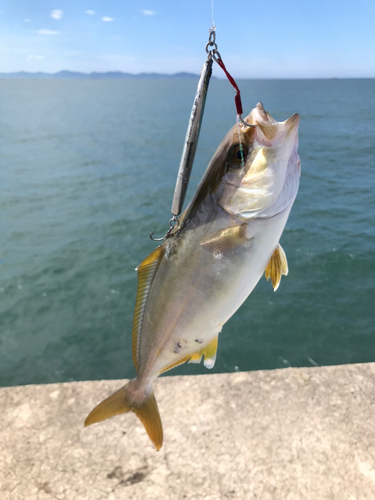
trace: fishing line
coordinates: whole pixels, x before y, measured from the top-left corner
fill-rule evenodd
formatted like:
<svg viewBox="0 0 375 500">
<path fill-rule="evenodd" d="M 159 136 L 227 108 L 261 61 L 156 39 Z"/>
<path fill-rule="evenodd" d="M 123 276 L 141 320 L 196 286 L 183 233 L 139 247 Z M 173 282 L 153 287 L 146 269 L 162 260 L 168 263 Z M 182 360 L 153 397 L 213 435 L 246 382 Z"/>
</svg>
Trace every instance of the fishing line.
<svg viewBox="0 0 375 500">
<path fill-rule="evenodd" d="M 236 126 L 238 137 L 241 159 L 241 165 L 242 173 L 244 173 L 244 150 L 242 146 L 241 136 L 240 125 L 239 115 L 237 113 L 236 122 Z"/>
</svg>

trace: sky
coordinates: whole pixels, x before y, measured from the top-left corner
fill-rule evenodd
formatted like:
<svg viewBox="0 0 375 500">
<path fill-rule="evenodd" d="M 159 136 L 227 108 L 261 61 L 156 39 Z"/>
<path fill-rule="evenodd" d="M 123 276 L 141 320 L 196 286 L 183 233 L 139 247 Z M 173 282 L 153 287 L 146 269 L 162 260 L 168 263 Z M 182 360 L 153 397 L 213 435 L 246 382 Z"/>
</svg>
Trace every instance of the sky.
<svg viewBox="0 0 375 500">
<path fill-rule="evenodd" d="M 375 77 L 375 0 L 258 0 L 1 0 L 0 5 L 0 72 L 24 71 L 53 73 L 62 70 L 89 72 L 121 71 L 133 73 L 148 72 L 173 73 L 183 71 L 199 73 L 206 57 L 205 49 L 212 20 L 212 1 L 218 49 L 229 71 L 237 78 L 296 78 Z M 217 67 L 214 74 L 219 77 L 224 77 Z"/>
</svg>

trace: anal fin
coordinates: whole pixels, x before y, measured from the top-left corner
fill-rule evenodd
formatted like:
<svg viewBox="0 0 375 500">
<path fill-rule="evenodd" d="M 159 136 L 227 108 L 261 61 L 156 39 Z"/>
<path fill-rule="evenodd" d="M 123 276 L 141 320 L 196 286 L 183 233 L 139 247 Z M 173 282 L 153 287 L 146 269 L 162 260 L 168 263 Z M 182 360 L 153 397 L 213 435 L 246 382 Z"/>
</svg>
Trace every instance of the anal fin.
<svg viewBox="0 0 375 500">
<path fill-rule="evenodd" d="M 204 356 L 204 366 L 209 369 L 213 368 L 216 360 L 217 349 L 218 343 L 218 336 L 216 336 L 207 344 L 202 348 L 191 355 L 191 356 L 188 362 L 191 363 L 200 363 L 202 356 Z"/>
<path fill-rule="evenodd" d="M 280 244 L 276 248 L 269 261 L 265 270 L 265 277 L 268 281 L 270 278 L 275 292 L 278 288 L 281 280 L 282 275 L 288 275 L 288 265 L 286 255 Z"/>
<path fill-rule="evenodd" d="M 190 355 L 188 355 L 183 358 L 182 358 L 175 362 L 167 366 L 160 371 L 160 374 L 170 370 L 190 360 Z"/>
<path fill-rule="evenodd" d="M 163 373 L 172 369 L 186 362 L 199 364 L 201 360 L 202 356 L 204 356 L 204 366 L 209 369 L 213 368 L 216 360 L 216 356 L 218 343 L 218 336 L 216 336 L 203 347 L 197 351 L 182 358 L 178 360 L 163 368 L 160 373 Z"/>
</svg>

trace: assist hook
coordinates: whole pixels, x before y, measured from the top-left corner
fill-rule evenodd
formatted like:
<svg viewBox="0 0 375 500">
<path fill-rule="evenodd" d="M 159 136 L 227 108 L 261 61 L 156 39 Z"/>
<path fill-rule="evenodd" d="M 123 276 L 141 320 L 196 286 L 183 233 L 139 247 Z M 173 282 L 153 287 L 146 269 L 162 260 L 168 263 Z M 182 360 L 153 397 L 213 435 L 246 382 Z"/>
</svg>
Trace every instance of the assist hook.
<svg viewBox="0 0 375 500">
<path fill-rule="evenodd" d="M 206 46 L 206 51 L 213 60 L 222 68 L 226 75 L 229 81 L 232 85 L 236 91 L 235 102 L 237 113 L 238 118 L 240 122 L 244 125 L 248 127 L 255 127 L 255 125 L 250 124 L 245 121 L 242 117 L 243 112 L 242 105 L 241 97 L 239 88 L 234 79 L 227 70 L 222 59 L 220 54 L 217 48 L 216 39 L 216 27 L 214 23 L 209 30 L 209 40 Z"/>
</svg>

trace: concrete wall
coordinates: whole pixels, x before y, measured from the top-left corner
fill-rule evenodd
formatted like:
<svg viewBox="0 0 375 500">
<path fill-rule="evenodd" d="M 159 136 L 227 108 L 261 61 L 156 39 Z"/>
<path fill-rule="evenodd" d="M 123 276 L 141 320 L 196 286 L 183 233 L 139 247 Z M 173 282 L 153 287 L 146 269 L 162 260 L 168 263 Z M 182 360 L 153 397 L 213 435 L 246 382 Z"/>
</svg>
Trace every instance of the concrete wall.
<svg viewBox="0 0 375 500">
<path fill-rule="evenodd" d="M 375 424 L 374 420 L 375 384 L 375 364 L 296 369 L 183 377 L 165 377 L 157 381 L 155 390 L 164 426 L 164 447 L 157 453 L 134 414 L 123 415 L 85 429 L 83 425 L 84 418 L 94 405 L 122 385 L 123 381 L 88 382 L 4 388 L 0 388 L 0 500 L 78 500 L 187 499 L 208 500 L 261 499 L 316 500 L 331 499 L 350 500 L 375 499 Z"/>
</svg>

